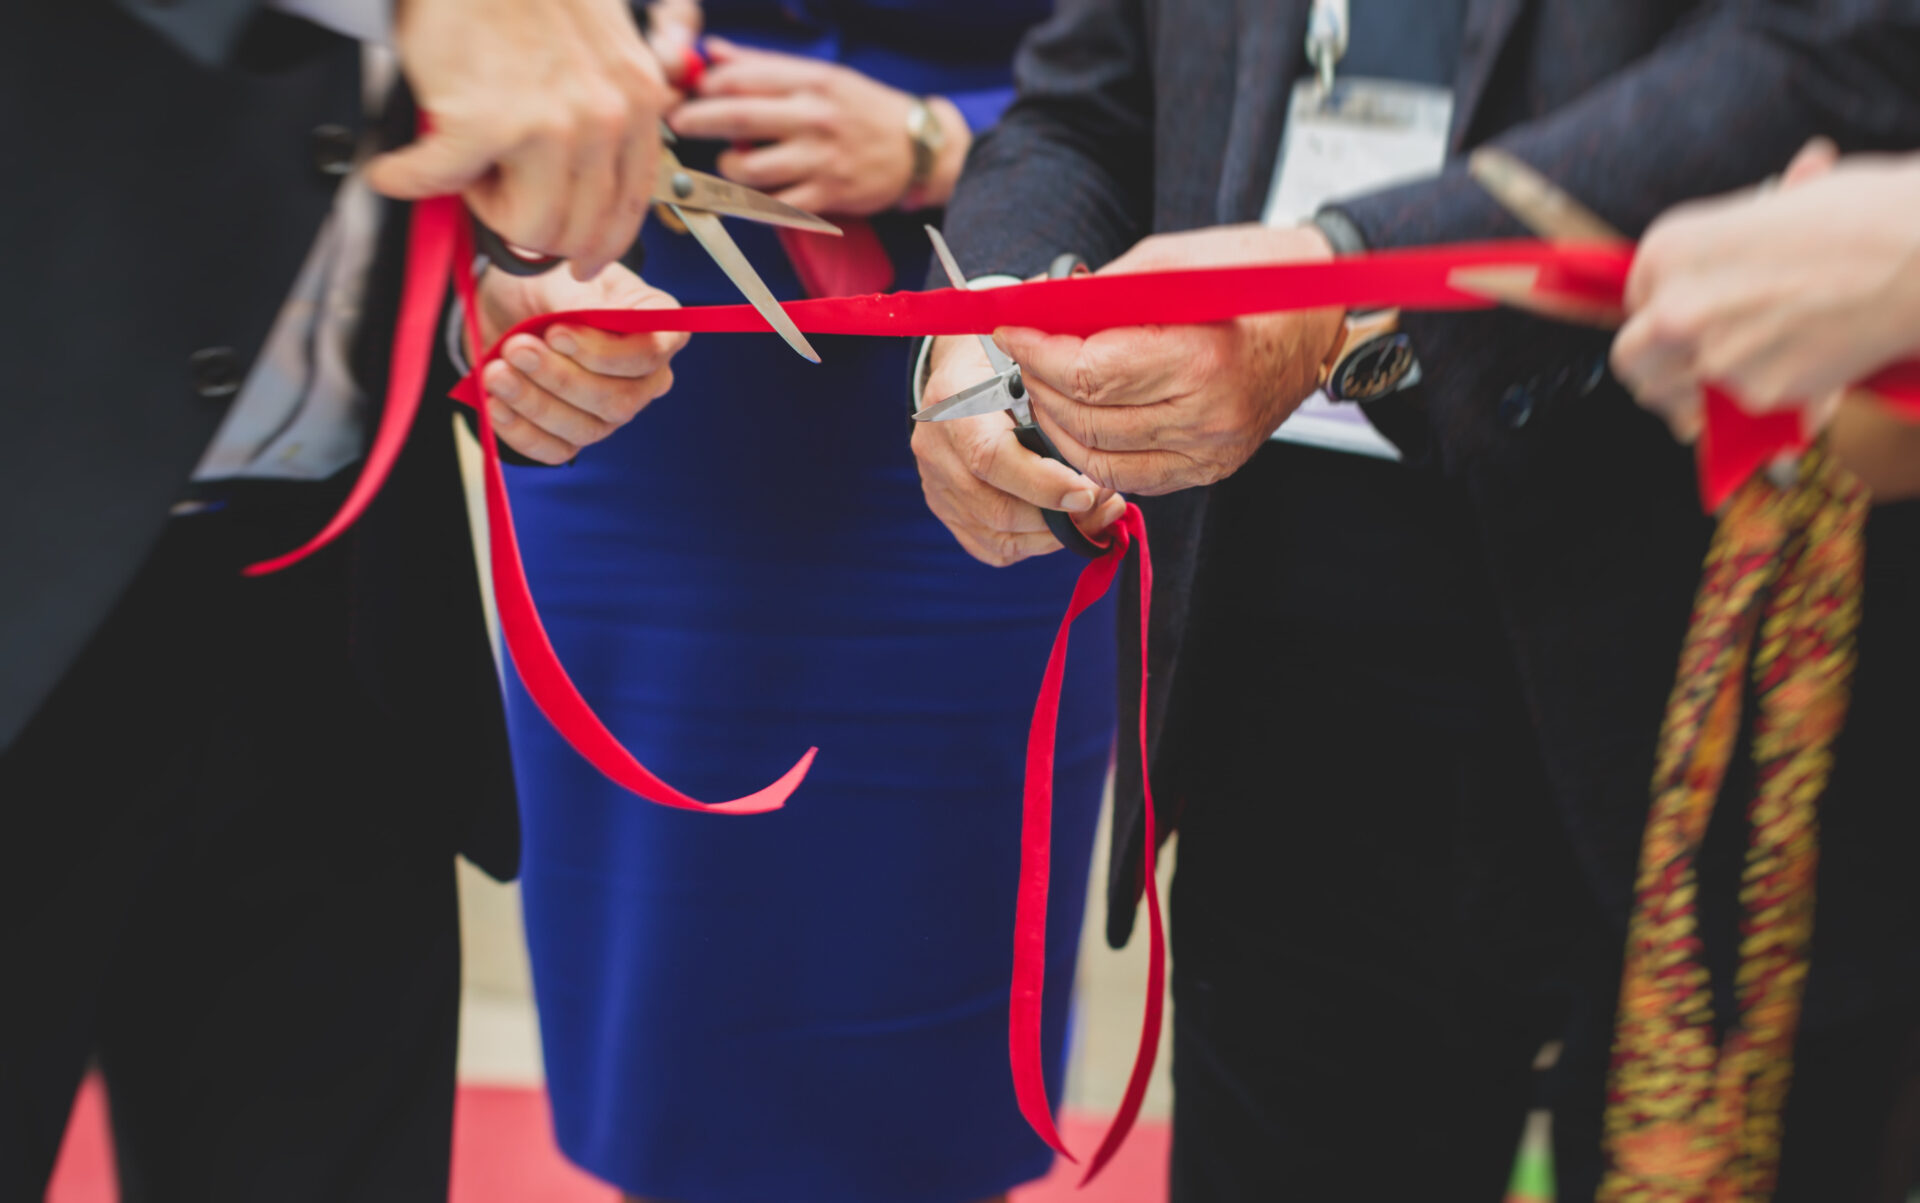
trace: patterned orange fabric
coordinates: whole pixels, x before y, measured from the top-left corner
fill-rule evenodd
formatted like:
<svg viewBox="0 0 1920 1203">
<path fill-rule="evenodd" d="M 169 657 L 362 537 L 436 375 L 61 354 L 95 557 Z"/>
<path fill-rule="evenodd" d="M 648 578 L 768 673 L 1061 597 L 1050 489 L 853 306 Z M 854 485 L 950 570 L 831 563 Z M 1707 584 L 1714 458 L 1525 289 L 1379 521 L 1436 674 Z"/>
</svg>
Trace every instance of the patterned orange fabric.
<svg viewBox="0 0 1920 1203">
<path fill-rule="evenodd" d="M 1606 1125 L 1610 1165 L 1599 1196 L 1606 1203 L 1743 1203 L 1769 1199 L 1777 1174 L 1784 1108 L 1813 924 L 1818 802 L 1831 770 L 1832 745 L 1845 719 L 1858 625 L 1867 495 L 1857 482 L 1817 446 L 1800 461 L 1795 482 L 1783 486 L 1756 474 L 1728 502 L 1711 545 L 1661 738 L 1626 953 Z M 1718 1040 L 1698 918 L 1696 859 L 1732 757 L 1752 756 L 1757 788 L 1746 809 L 1751 831 L 1741 890 L 1743 918 L 1735 989 L 1739 1008 Z M 1750 696 L 1756 706 L 1748 746 L 1739 747 L 1742 710 Z"/>
</svg>

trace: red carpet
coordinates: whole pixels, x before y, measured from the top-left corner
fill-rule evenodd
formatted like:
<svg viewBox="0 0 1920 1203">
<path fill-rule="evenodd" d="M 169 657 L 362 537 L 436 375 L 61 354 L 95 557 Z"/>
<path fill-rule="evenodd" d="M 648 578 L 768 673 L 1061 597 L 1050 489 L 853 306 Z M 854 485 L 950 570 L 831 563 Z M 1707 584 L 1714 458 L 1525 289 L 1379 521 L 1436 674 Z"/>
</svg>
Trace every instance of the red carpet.
<svg viewBox="0 0 1920 1203">
<path fill-rule="evenodd" d="M 469 1086 L 461 1088 L 456 1114 L 451 1203 L 618 1203 L 618 1193 L 569 1165 L 552 1145 L 544 1093 L 533 1089 Z M 1085 1192 L 1073 1189 L 1077 1168 L 1062 1163 L 1049 1178 L 1014 1194 L 1015 1203 L 1164 1203 L 1169 1140 L 1166 1125 L 1143 1123 L 1099 1181 Z M 46 1203 L 115 1203 L 116 1197 L 103 1094 L 97 1080 L 89 1080 L 78 1101 Z M 1097 1143 L 1103 1121 L 1068 1114 L 1062 1130 L 1071 1148 L 1091 1150 Z"/>
</svg>

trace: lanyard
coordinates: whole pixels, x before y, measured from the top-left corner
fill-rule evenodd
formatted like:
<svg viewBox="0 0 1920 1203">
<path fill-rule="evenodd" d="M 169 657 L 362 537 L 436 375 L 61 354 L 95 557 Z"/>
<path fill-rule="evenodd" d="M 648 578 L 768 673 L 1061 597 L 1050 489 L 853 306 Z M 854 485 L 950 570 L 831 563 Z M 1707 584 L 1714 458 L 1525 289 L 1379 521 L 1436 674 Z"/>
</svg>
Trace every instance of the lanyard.
<svg viewBox="0 0 1920 1203">
<path fill-rule="evenodd" d="M 1337 63 L 1347 52 L 1350 39 L 1349 0 L 1313 0 L 1306 35 L 1306 48 L 1309 60 L 1315 70 L 1323 97 L 1332 90 Z"/>
</svg>

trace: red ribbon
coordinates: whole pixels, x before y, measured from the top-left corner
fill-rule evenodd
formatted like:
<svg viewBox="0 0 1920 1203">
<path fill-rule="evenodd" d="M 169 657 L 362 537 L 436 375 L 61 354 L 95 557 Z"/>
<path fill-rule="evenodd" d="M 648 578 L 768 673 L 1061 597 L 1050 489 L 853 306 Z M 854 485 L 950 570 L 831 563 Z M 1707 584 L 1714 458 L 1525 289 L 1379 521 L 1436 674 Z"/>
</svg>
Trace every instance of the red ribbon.
<svg viewBox="0 0 1920 1203">
<path fill-rule="evenodd" d="M 1109 529 L 1103 554 L 1086 565 L 1078 579 L 1050 653 L 1030 726 L 1024 787 L 1020 876 L 1016 909 L 1008 1047 L 1016 1098 L 1030 1126 L 1057 1153 L 1078 1164 L 1057 1130 L 1045 1087 L 1042 1033 L 1056 728 L 1070 634 L 1074 621 L 1108 592 L 1132 546 L 1137 543 L 1140 622 L 1139 741 L 1145 820 L 1142 874 L 1150 921 L 1150 958 L 1145 1014 L 1135 1061 L 1120 1108 L 1087 1168 L 1081 1185 L 1091 1182 L 1117 1152 L 1138 1116 L 1155 1060 L 1161 1028 L 1164 991 L 1164 937 L 1155 871 L 1157 840 L 1147 752 L 1147 652 L 1152 579 L 1151 560 L 1142 513 L 1129 502 L 1122 518 Z"/>
<path fill-rule="evenodd" d="M 1629 251 L 1614 247 L 1498 242 L 1379 253 L 1336 261 L 1071 278 L 976 292 L 956 290 L 806 300 L 785 306 L 797 326 L 806 333 L 894 336 L 989 333 L 1006 325 L 1085 335 L 1116 326 L 1218 322 L 1250 314 L 1330 306 L 1454 310 L 1490 308 L 1495 302 L 1449 283 L 1458 268 L 1529 265 L 1540 269 L 1540 291 L 1618 305 L 1631 261 Z M 1041 1037 L 1055 732 L 1069 634 L 1074 620 L 1109 590 L 1132 547 L 1138 546 L 1141 627 L 1140 740 L 1146 819 L 1142 872 L 1150 919 L 1149 985 L 1140 1044 L 1123 1102 L 1082 1181 L 1091 1181 L 1114 1155 L 1137 1117 L 1157 1050 L 1164 988 L 1164 939 L 1154 866 L 1157 839 L 1146 760 L 1146 647 L 1152 579 L 1145 527 L 1132 505 L 1110 531 L 1106 552 L 1083 569 L 1051 652 L 1030 727 L 1023 806 L 1023 836 L 1008 1044 L 1016 1095 L 1023 1114 L 1048 1145 L 1071 1159 L 1052 1117 L 1045 1088 Z M 587 311 L 543 315 L 521 323 L 485 352 L 453 394 L 476 408 L 483 459 L 493 581 L 504 640 L 531 698 L 572 747 L 614 781 L 649 801 L 682 809 L 755 814 L 780 807 L 804 778 L 816 752 L 811 749 L 780 780 L 746 797 L 716 804 L 698 802 L 652 775 L 603 725 L 567 676 L 544 630 L 525 576 L 480 375 L 508 337 L 565 322 L 615 332 L 758 332 L 770 327 L 750 305 Z M 415 205 L 386 403 L 371 451 L 347 502 L 321 532 L 300 549 L 246 570 L 252 575 L 285 568 L 329 543 L 353 523 L 378 493 L 416 417 L 448 275 L 465 303 L 469 334 L 479 346 L 470 226 L 460 201 L 445 196 Z M 1709 502 L 1779 453 L 1806 445 L 1797 413 L 1753 417 L 1716 391 L 1708 397 L 1707 432 L 1700 447 L 1702 488 Z M 1920 362 L 1883 371 L 1865 385 L 1920 419 Z"/>
</svg>

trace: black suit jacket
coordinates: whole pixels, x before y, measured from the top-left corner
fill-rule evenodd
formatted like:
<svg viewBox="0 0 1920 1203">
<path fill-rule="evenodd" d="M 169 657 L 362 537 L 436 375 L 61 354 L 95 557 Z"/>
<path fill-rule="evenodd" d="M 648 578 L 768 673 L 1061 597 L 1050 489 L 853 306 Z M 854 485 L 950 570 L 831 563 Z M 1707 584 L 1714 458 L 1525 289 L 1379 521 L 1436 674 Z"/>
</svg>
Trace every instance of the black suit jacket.
<svg viewBox="0 0 1920 1203">
<path fill-rule="evenodd" d="M 13 364 L 0 466 L 0 751 L 14 738 L 113 605 L 153 544 L 258 352 L 328 209 L 363 122 L 358 44 L 245 0 L 25 0 L 9 7 L 8 37 L 0 40 L 0 106 L 16 117 L 0 147 L 0 234 L 7 287 L 0 297 L 0 337 Z M 358 666 L 382 704 L 418 720 L 420 756 L 438 766 L 466 852 L 494 873 L 512 873 L 518 844 L 498 687 L 484 626 L 449 426 L 430 403 L 387 488 L 351 538 Z M 380 397 L 399 278 L 405 221 L 389 221 L 369 295 L 359 376 Z"/>
<path fill-rule="evenodd" d="M 1604 902 L 1624 916 L 1650 777 L 1653 745 L 1710 527 L 1696 503 L 1689 455 L 1601 374 L 1606 336 L 1505 312 L 1409 318 L 1427 383 L 1377 416 L 1416 470 L 1447 471 L 1472 495 L 1492 577 L 1555 789 Z M 1828 133 L 1848 149 L 1920 145 L 1920 3 L 1910 0 L 1721 3 L 1666 0 L 1470 0 L 1457 79 L 1452 152 L 1496 142 L 1537 166 L 1624 230 L 1637 231 L 1673 202 L 1755 181 L 1778 171 L 1809 136 Z M 1260 219 L 1293 82 L 1305 72 L 1306 0 L 1062 0 L 1053 19 L 1026 40 L 1016 67 L 1021 96 L 998 128 L 976 145 L 946 219 L 947 236 L 968 273 L 1036 274 L 1063 248 L 1101 263 L 1148 234 Z M 1143 500 L 1156 558 L 1149 734 L 1156 796 L 1170 812 L 1182 789 L 1167 706 L 1179 674 L 1190 583 L 1205 546 L 1206 490 Z M 1343 205 L 1375 247 L 1524 234 L 1454 163 L 1441 177 Z M 1142 833 L 1136 754 L 1120 751 L 1108 938 L 1121 944 L 1131 930 Z M 1134 731 L 1130 692 L 1122 690 L 1122 733 Z"/>
</svg>

